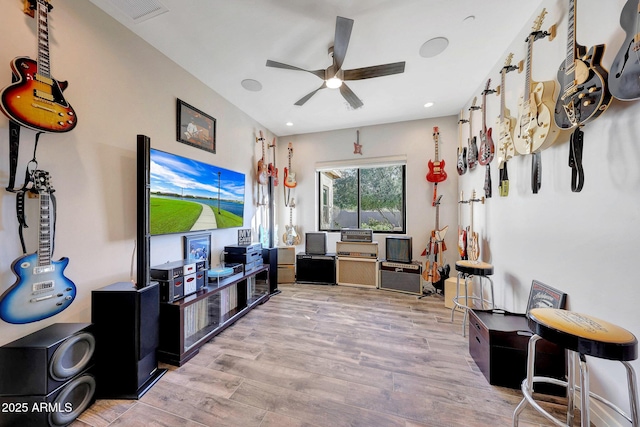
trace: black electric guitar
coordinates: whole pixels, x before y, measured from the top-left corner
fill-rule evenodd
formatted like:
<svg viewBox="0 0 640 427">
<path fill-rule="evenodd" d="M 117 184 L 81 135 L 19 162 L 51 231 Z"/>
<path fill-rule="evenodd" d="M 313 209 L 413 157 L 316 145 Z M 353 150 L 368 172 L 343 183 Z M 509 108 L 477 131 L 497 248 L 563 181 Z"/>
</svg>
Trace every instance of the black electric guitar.
<svg viewBox="0 0 640 427">
<path fill-rule="evenodd" d="M 608 79 L 608 85 L 611 93 L 615 98 L 626 101 L 631 100 L 640 99 L 640 26 L 640 0 L 628 0 L 621 13 L 620 20 L 620 24 L 626 33 L 626 37 L 621 47 L 612 64 Z"/>
<path fill-rule="evenodd" d="M 37 169 L 34 173 L 34 189 L 38 192 L 40 202 L 39 241 L 38 250 L 34 253 L 26 255 L 15 260 L 12 265 L 12 270 L 19 280 L 0 296 L 0 318 L 6 322 L 14 324 L 25 324 L 48 318 L 66 309 L 74 301 L 76 294 L 76 288 L 73 282 L 64 275 L 64 271 L 68 264 L 69 259 L 65 257 L 57 261 L 52 261 L 53 246 L 54 216 L 50 195 L 52 191 L 48 172 Z"/>
<path fill-rule="evenodd" d="M 477 166 L 478 160 L 478 150 L 476 137 L 473 133 L 473 126 L 472 122 L 473 112 L 481 108 L 482 107 L 476 106 L 477 98 L 478 97 L 474 97 L 471 107 L 469 109 L 469 134 L 468 145 L 467 162 L 469 170 L 473 170 Z"/>
<path fill-rule="evenodd" d="M 467 148 L 463 147 L 462 138 L 462 126 L 469 121 L 465 119 L 463 119 L 462 112 L 461 110 L 459 122 L 459 146 L 457 150 L 457 171 L 460 176 L 466 173 L 468 167 L 467 162 Z"/>
<path fill-rule="evenodd" d="M 563 129 L 568 129 L 582 125 L 600 116 L 610 105 L 612 97 L 607 86 L 608 73 L 600 64 L 606 46 L 602 44 L 591 47 L 587 53 L 585 46 L 576 43 L 576 0 L 570 0 L 568 37 L 566 58 L 561 65 L 557 75 L 557 79 L 561 87 L 554 111 L 554 119 L 557 126 Z"/>
<path fill-rule="evenodd" d="M 77 125 L 77 118 L 75 112 L 71 106 L 65 99 L 62 93 L 68 86 L 66 81 L 59 82 L 52 77 L 50 68 L 48 14 L 52 7 L 47 0 L 31 0 L 30 4 L 36 9 L 35 16 L 37 21 L 38 43 L 38 55 L 37 62 L 27 57 L 17 57 L 11 63 L 13 78 L 13 83 L 3 89 L 0 98 L 0 109 L 11 120 L 25 127 L 38 131 L 58 133 L 71 131 Z"/>
</svg>

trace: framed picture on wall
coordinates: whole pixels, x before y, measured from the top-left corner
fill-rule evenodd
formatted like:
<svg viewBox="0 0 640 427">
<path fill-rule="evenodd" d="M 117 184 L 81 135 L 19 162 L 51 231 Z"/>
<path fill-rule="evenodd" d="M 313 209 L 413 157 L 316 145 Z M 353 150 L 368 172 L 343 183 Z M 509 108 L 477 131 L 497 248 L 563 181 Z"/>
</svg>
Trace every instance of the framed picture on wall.
<svg viewBox="0 0 640 427">
<path fill-rule="evenodd" d="M 184 246 L 184 259 L 192 262 L 205 260 L 208 262 L 208 266 L 211 266 L 211 255 L 210 251 L 211 243 L 211 234 L 199 234 L 195 235 L 191 235 L 183 236 Z"/>
<path fill-rule="evenodd" d="M 214 153 L 216 152 L 216 119 L 179 99 L 177 99 L 177 141 Z"/>
</svg>

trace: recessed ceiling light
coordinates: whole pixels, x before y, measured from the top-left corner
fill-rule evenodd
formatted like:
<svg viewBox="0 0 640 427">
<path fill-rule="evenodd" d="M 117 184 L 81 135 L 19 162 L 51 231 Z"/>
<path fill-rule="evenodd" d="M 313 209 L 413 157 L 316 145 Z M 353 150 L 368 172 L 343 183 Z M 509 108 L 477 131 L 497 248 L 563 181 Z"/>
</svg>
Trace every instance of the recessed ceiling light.
<svg viewBox="0 0 640 427">
<path fill-rule="evenodd" d="M 431 107 L 435 104 L 432 102 L 428 102 L 424 104 L 424 107 L 427 108 Z"/>
<path fill-rule="evenodd" d="M 244 89 L 255 92 L 262 90 L 262 85 L 259 81 L 251 79 L 244 79 L 246 80 L 242 80 L 241 84 Z"/>
<path fill-rule="evenodd" d="M 436 56 L 444 51 L 447 47 L 449 43 L 448 39 L 444 37 L 437 37 L 429 40 L 424 43 L 421 47 L 419 51 L 420 55 L 425 58 L 430 58 Z"/>
<path fill-rule="evenodd" d="M 293 126 L 293 123 L 292 122 L 288 122 L 287 121 L 286 126 Z"/>
</svg>

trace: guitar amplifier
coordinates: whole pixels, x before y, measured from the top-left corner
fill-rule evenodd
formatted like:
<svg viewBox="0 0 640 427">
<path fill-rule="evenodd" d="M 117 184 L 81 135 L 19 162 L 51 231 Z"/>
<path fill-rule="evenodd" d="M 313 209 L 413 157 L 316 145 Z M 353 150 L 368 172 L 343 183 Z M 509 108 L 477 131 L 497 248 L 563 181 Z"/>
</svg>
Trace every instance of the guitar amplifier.
<svg viewBox="0 0 640 427">
<path fill-rule="evenodd" d="M 332 285 L 336 283 L 336 258 L 334 254 L 316 255 L 312 254 L 300 253 L 296 255 L 296 283 L 324 284 Z"/>
<path fill-rule="evenodd" d="M 337 285 L 344 285 L 370 287 L 377 287 L 378 283 L 377 260 L 373 259 L 338 257 L 337 268 Z"/>
<path fill-rule="evenodd" d="M 351 257 L 362 258 L 377 259 L 378 253 L 378 243 L 376 242 L 367 243 L 361 242 L 336 242 L 336 252 L 339 257 Z"/>
<path fill-rule="evenodd" d="M 341 242 L 365 242 L 369 243 L 373 241 L 373 229 L 364 229 L 346 228 L 342 228 L 341 231 Z"/>
<path fill-rule="evenodd" d="M 417 261 L 410 263 L 402 263 L 383 261 L 380 264 L 380 268 L 379 289 L 388 290 L 408 293 L 413 294 L 422 295 L 422 284 L 421 280 L 422 268 L 422 264 Z"/>
</svg>

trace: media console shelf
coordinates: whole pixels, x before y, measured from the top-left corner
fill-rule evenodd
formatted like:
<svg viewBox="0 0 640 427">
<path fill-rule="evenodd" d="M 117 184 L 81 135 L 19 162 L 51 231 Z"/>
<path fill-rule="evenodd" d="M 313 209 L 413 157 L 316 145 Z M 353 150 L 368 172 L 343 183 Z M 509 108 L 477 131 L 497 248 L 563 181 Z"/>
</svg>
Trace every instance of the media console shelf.
<svg viewBox="0 0 640 427">
<path fill-rule="evenodd" d="M 266 302 L 269 298 L 269 267 L 265 265 L 226 283 L 223 279 L 218 287 L 213 282 L 196 293 L 176 302 L 160 304 L 160 343 L 158 349 L 158 360 L 177 366 L 181 366 L 198 353 L 200 347 L 258 305 Z"/>
</svg>

